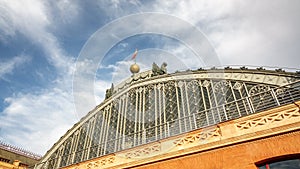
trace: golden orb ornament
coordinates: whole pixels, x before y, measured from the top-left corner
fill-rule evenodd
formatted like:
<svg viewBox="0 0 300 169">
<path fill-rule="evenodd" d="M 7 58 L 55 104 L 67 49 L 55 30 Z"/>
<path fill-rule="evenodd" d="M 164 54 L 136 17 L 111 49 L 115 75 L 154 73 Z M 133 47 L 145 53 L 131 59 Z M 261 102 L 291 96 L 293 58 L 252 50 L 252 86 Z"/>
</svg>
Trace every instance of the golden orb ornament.
<svg viewBox="0 0 300 169">
<path fill-rule="evenodd" d="M 131 65 L 130 68 L 131 73 L 135 74 L 139 72 L 140 68 L 139 65 L 138 65 L 135 63 Z"/>
</svg>

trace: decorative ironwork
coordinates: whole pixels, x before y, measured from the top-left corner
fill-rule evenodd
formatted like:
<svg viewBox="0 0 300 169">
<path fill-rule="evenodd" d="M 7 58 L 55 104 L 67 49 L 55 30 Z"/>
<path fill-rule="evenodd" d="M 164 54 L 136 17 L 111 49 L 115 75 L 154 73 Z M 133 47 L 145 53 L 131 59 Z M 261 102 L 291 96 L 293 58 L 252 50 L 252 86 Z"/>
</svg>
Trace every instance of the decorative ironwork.
<svg viewBox="0 0 300 169">
<path fill-rule="evenodd" d="M 71 150 L 71 146 L 72 138 L 69 138 L 66 142 L 65 146 L 64 147 L 63 157 L 62 155 L 61 160 L 60 166 L 62 166 L 60 167 L 68 165 L 70 160 L 71 160 L 70 157 Z M 51 168 L 55 168 L 50 166 L 49 165 L 49 169 Z"/>
<path fill-rule="evenodd" d="M 281 87 L 272 84 L 259 84 L 249 81 L 243 81 L 239 80 L 234 76 L 230 79 L 223 80 L 207 78 L 198 76 L 183 76 L 177 79 L 164 76 L 164 78 L 154 77 L 152 81 L 136 81 L 132 87 L 124 88 L 120 94 L 119 88 L 115 89 L 116 92 L 113 97 L 106 99 L 105 104 L 99 106 L 91 116 L 78 126 L 62 144 L 64 148 L 60 149 L 39 164 L 37 168 L 44 166 L 56 168 L 59 166 L 65 166 L 89 159 L 113 153 L 121 150 L 156 141 L 167 137 L 184 133 L 192 130 L 214 125 L 220 122 L 237 118 L 285 104 L 291 103 L 300 99 L 300 81 Z M 290 117 L 286 114 L 268 116 L 268 117 L 255 121 L 240 123 L 237 127 L 241 129 L 245 129 L 249 126 L 259 124 L 263 121 L 277 120 Z M 208 138 L 218 136 L 219 131 L 197 134 L 179 141 L 178 145 L 196 140 L 204 140 Z M 92 164 L 90 166 L 94 166 L 97 164 Z"/>
<path fill-rule="evenodd" d="M 99 148 L 99 144 L 101 139 L 101 134 L 103 131 L 101 129 L 102 125 L 100 124 L 103 124 L 103 120 L 102 116 L 103 112 L 102 110 L 95 118 L 96 120 L 93 133 L 92 137 L 90 150 L 89 157 L 89 158 L 93 158 L 98 156 L 99 155 L 98 151 L 100 147 Z"/>
<path fill-rule="evenodd" d="M 258 112 L 263 110 L 267 107 L 273 107 L 277 104 L 273 97 L 272 92 L 270 89 L 275 87 L 273 87 L 265 85 L 260 84 L 253 87 L 249 90 L 250 95 L 253 95 L 253 97 L 251 97 L 251 101 L 253 106 L 254 111 Z"/>
<path fill-rule="evenodd" d="M 77 146 L 74 159 L 74 163 L 80 162 L 81 161 L 84 154 L 84 149 L 86 137 L 88 128 L 87 123 L 83 125 L 81 129 L 80 135 Z M 65 150 L 69 151 L 71 150 L 67 149 Z"/>
</svg>

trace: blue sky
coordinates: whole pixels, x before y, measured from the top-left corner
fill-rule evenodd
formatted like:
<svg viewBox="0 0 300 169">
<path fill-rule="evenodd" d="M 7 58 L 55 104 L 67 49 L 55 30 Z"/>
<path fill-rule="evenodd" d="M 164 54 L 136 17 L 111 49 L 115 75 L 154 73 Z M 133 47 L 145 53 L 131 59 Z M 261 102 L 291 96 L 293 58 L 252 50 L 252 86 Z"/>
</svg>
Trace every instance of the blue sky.
<svg viewBox="0 0 300 169">
<path fill-rule="evenodd" d="M 300 2 L 296 0 L 287 1 L 283 0 L 249 1 L 223 1 L 219 0 L 185 1 L 176 1 L 100 0 L 96 1 L 62 0 L 51 1 L 47 0 L 0 0 L 0 122 L 0 140 L 38 153 L 43 154 L 76 122 L 92 108 L 103 100 L 105 90 L 113 83 L 116 84 L 130 75 L 128 68 L 132 62 L 130 58 L 135 49 L 139 49 L 137 60 L 143 70 L 150 69 L 153 61 L 160 64 L 164 61 L 168 62 L 168 71 L 172 71 L 214 66 L 195 54 L 185 41 L 186 39 L 178 39 L 169 36 L 165 33 L 158 34 L 149 32 L 132 35 L 122 39 L 118 39 L 105 55 L 101 56 L 102 60 L 96 63 L 97 68 L 94 73 L 89 66 L 94 60 L 80 60 L 80 56 L 84 57 L 83 48 L 90 46 L 99 50 L 107 42 L 98 37 L 102 43 L 97 44 L 87 43 L 104 27 L 117 20 L 125 21 L 117 30 L 116 34 L 123 31 L 130 31 L 137 28 L 132 26 L 135 21 L 126 21 L 126 16 L 151 12 L 167 15 L 178 18 L 188 23 L 199 30 L 206 41 L 210 43 L 217 55 L 217 66 L 234 65 L 247 65 L 289 68 L 299 69 L 300 37 Z M 176 23 L 172 20 L 164 23 L 144 17 L 144 20 L 138 20 L 141 29 L 150 22 L 164 30 L 173 29 Z M 74 73 L 78 68 L 93 77 L 94 86 L 85 85 L 85 79 L 80 77 L 74 81 Z M 77 104 L 74 100 L 74 95 L 84 98 L 91 98 L 94 100 L 88 106 Z M 177 28 L 180 33 L 189 34 L 181 28 Z M 74 82 L 78 86 L 77 91 L 73 90 Z M 86 92 L 90 89 L 94 92 Z"/>
</svg>

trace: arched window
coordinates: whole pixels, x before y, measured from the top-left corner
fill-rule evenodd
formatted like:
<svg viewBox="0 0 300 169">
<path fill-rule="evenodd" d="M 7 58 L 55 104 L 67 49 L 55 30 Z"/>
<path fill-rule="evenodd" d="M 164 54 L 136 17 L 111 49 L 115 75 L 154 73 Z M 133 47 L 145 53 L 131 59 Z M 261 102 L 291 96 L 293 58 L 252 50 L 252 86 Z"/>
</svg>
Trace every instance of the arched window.
<svg viewBox="0 0 300 169">
<path fill-rule="evenodd" d="M 296 154 L 298 155 L 290 155 L 279 157 L 274 158 L 261 162 L 258 165 L 257 163 L 257 168 L 260 169 L 299 169 L 300 167 L 300 154 Z"/>
</svg>

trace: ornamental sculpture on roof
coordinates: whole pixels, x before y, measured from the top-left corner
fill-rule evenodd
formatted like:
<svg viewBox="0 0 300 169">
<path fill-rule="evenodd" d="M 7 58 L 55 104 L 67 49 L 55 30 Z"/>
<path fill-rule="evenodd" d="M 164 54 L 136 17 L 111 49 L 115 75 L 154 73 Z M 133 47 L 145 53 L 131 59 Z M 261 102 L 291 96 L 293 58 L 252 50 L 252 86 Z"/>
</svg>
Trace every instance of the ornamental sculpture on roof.
<svg viewBox="0 0 300 169">
<path fill-rule="evenodd" d="M 112 82 L 111 88 L 106 90 L 105 99 L 107 99 L 113 95 L 114 91 L 114 86 Z"/>
<path fill-rule="evenodd" d="M 153 62 L 152 67 L 152 74 L 153 72 L 152 76 L 162 75 L 167 73 L 167 68 L 166 70 L 167 64 L 168 63 L 163 62 L 160 68 L 155 62 Z"/>
</svg>

